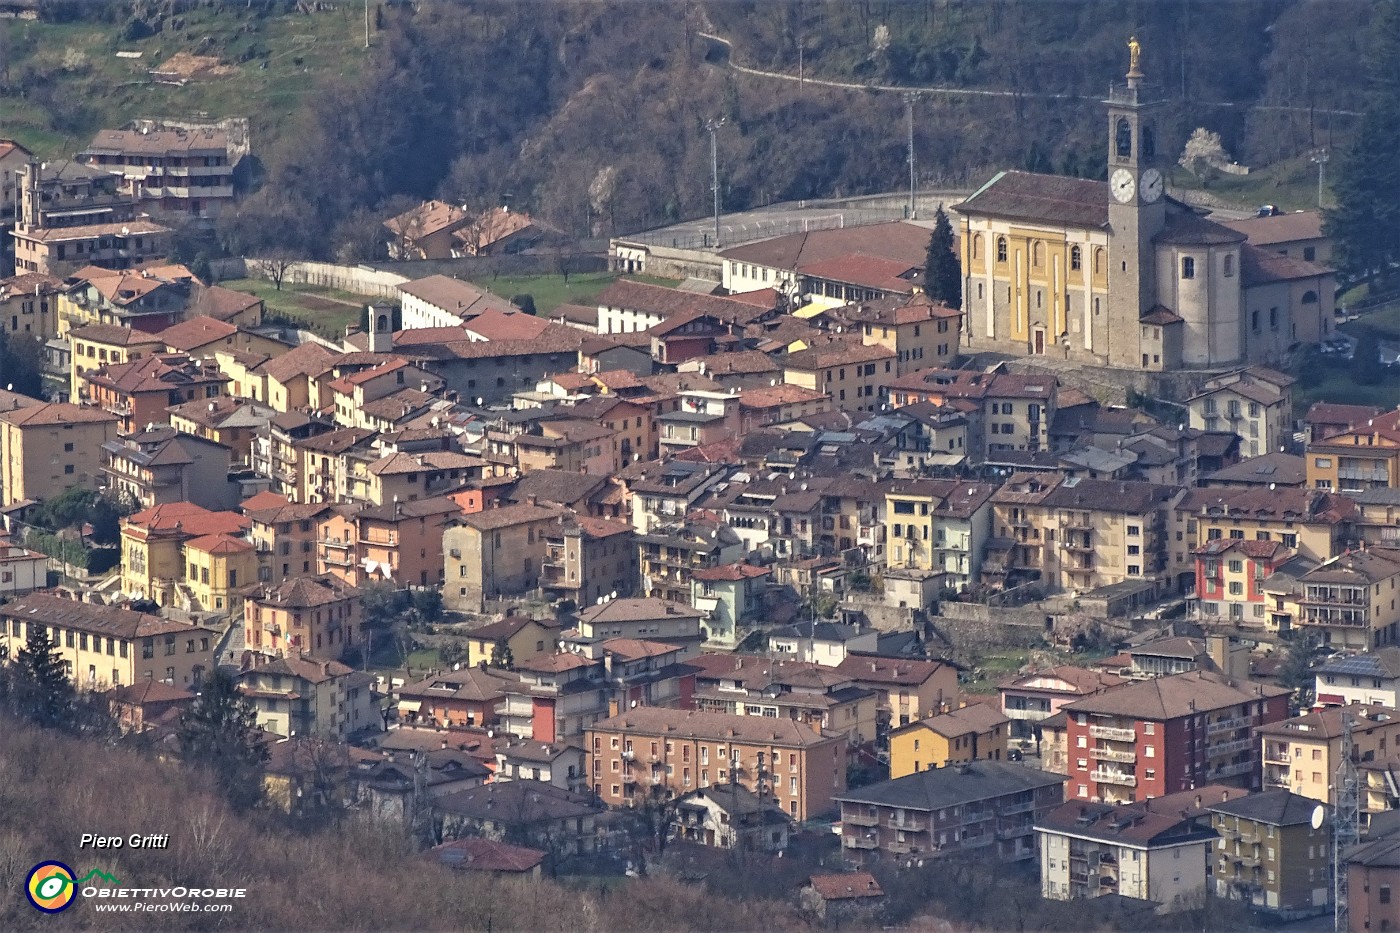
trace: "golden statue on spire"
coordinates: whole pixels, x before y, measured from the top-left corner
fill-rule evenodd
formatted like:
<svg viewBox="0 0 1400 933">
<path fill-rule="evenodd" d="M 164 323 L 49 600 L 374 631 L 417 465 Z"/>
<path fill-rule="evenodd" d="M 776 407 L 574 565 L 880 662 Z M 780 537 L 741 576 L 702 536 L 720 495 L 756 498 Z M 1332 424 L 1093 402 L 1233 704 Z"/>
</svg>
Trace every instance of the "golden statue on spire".
<svg viewBox="0 0 1400 933">
<path fill-rule="evenodd" d="M 1131 36 L 1127 44 L 1130 55 L 1130 65 L 1127 77 L 1143 77 L 1140 68 L 1141 46 L 1135 36 Z"/>
</svg>

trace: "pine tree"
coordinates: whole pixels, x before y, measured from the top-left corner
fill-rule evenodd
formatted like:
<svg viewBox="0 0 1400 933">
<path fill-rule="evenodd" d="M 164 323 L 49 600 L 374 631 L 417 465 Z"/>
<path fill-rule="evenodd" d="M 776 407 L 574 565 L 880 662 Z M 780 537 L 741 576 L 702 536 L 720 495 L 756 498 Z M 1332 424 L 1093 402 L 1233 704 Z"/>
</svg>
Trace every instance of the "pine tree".
<svg viewBox="0 0 1400 933">
<path fill-rule="evenodd" d="M 513 652 L 507 640 L 503 637 L 496 640 L 491 649 L 488 666 L 508 670 L 513 670 L 514 666 Z"/>
<path fill-rule="evenodd" d="M 200 694 L 182 717 L 179 734 L 182 756 L 187 763 L 210 770 L 227 799 L 238 809 L 249 809 L 260 799 L 263 789 L 263 766 L 267 756 L 256 722 L 256 711 L 250 702 L 239 693 L 234 678 L 217 669 L 204 683 Z"/>
<path fill-rule="evenodd" d="M 936 213 L 934 229 L 931 236 L 926 258 L 925 275 L 925 290 L 929 297 L 942 302 L 951 308 L 957 309 L 961 308 L 961 272 L 959 259 L 954 251 L 955 242 L 950 222 L 941 206 Z"/>
<path fill-rule="evenodd" d="M 1336 240 L 1336 259 L 1343 276 L 1351 282 L 1374 281 L 1384 289 L 1400 270 L 1400 3 L 1377 2 L 1371 30 L 1372 42 L 1366 60 L 1366 92 L 1360 128 L 1350 144 L 1339 155 L 1333 177 L 1334 207 L 1325 212 L 1325 231 Z"/>
<path fill-rule="evenodd" d="M 39 726 L 50 728 L 71 729 L 75 726 L 77 703 L 76 690 L 58 653 L 56 644 L 50 641 L 43 626 L 30 622 L 25 646 L 16 656 L 14 675 L 10 687 L 10 698 L 15 712 Z"/>
</svg>

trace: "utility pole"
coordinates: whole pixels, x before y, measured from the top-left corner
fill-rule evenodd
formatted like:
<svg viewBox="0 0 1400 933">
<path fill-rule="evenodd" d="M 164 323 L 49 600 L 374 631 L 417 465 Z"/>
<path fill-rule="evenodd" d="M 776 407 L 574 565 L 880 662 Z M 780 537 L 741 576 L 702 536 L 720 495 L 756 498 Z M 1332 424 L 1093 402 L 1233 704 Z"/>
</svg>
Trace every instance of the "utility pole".
<svg viewBox="0 0 1400 933">
<path fill-rule="evenodd" d="M 914 142 L 914 129 L 913 106 L 919 95 L 914 92 L 904 92 L 902 96 L 906 107 L 907 127 L 907 160 L 909 167 L 909 201 L 907 215 L 910 220 L 917 219 L 916 198 L 916 164 Z"/>
<path fill-rule="evenodd" d="M 1359 836 L 1359 798 L 1357 769 L 1353 760 L 1353 737 L 1354 717 L 1344 707 L 1341 714 L 1342 734 L 1341 761 L 1336 771 L 1334 794 L 1335 803 L 1332 826 L 1333 837 L 1334 929 L 1337 933 L 1347 933 L 1349 926 L 1349 883 L 1345 853 L 1357 844 Z"/>
<path fill-rule="evenodd" d="M 1317 151 L 1311 156 L 1311 161 L 1318 166 L 1318 177 L 1317 204 L 1319 208 L 1323 207 L 1324 178 L 1325 166 L 1329 160 L 1329 151 L 1324 148 Z"/>
<path fill-rule="evenodd" d="M 369 4 L 369 0 L 365 0 L 364 5 L 364 48 L 370 49 L 370 27 Z"/>
<path fill-rule="evenodd" d="M 714 223 L 714 245 L 717 250 L 720 245 L 720 207 L 721 201 L 717 162 L 717 129 L 725 124 L 725 119 L 711 120 L 706 121 L 706 128 L 710 135 L 711 165 Z"/>
</svg>

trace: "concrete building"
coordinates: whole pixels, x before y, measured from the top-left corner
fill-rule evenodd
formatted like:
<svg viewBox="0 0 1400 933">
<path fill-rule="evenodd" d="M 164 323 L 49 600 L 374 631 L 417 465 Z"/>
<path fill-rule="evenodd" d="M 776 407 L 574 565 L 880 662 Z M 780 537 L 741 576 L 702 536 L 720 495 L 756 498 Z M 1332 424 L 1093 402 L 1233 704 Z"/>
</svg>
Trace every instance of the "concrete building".
<svg viewBox="0 0 1400 933">
<path fill-rule="evenodd" d="M 1292 444 L 1293 406 L 1291 388 L 1296 381 L 1293 377 L 1262 366 L 1254 366 L 1209 379 L 1198 392 L 1187 400 L 1191 427 L 1209 432 L 1225 430 L 1238 434 L 1242 439 L 1241 456 L 1254 457 L 1281 451 Z"/>
<path fill-rule="evenodd" d="M 283 657 L 310 654 L 329 660 L 343 660 L 348 652 L 363 644 L 361 631 L 360 592 L 335 576 L 295 576 L 275 586 L 259 586 L 247 595 L 243 611 L 244 643 L 248 651 L 273 657 Z"/>
<path fill-rule="evenodd" d="M 117 176 L 123 189 L 136 198 L 140 208 L 155 215 L 172 215 L 182 218 L 216 218 L 234 203 L 233 164 L 227 132 L 212 128 L 188 129 L 141 125 L 137 129 L 101 130 L 85 150 L 75 157 L 79 162 Z"/>
<path fill-rule="evenodd" d="M 44 403 L 24 397 L 10 395 L 18 407 L 0 409 L 0 507 L 8 507 L 19 502 L 49 499 L 74 486 L 97 487 L 102 473 L 103 458 L 102 447 L 117 436 L 118 417 L 107 412 L 65 403 Z M 0 406 L 9 404 L 0 396 Z"/>
<path fill-rule="evenodd" d="M 914 722 L 891 730 L 889 740 L 891 778 L 898 778 L 923 770 L 940 768 L 978 760 L 1000 761 L 1005 759 L 1011 719 L 991 704 L 974 703 L 969 705 Z"/>
<path fill-rule="evenodd" d="M 254 654 L 253 663 L 238 674 L 239 690 L 257 709 L 257 724 L 266 731 L 283 736 L 312 736 L 340 743 L 360 733 L 383 731 L 383 722 L 372 693 L 373 678 L 336 661 L 317 658 L 311 655 L 294 655 L 263 660 Z"/>
<path fill-rule="evenodd" d="M 480 612 L 485 601 L 509 595 L 519 595 L 538 587 L 547 549 L 547 536 L 566 512 L 558 507 L 521 503 L 465 515 L 450 522 L 443 532 L 445 579 L 445 604 L 452 609 Z"/>
<path fill-rule="evenodd" d="M 1348 933 L 1362 933 L 1400 929 L 1400 921 L 1396 917 L 1396 905 L 1400 903 L 1400 832 L 1392 830 L 1385 834 L 1368 840 L 1346 854 L 1349 898 L 1348 905 Z"/>
<path fill-rule="evenodd" d="M 1400 643 L 1400 601 L 1400 551 L 1376 548 L 1345 553 L 1324 562 L 1298 579 L 1302 589 L 1295 625 L 1323 644 L 1337 649 L 1368 650 Z"/>
<path fill-rule="evenodd" d="M 1345 755 L 1357 762 L 1383 761 L 1394 753 L 1400 736 L 1400 716 L 1392 707 L 1355 705 L 1324 707 L 1287 720 L 1259 728 L 1257 732 L 1262 742 L 1263 789 L 1282 789 L 1322 803 L 1335 804 L 1335 775 Z M 1344 718 L 1352 723 L 1352 749 L 1343 749 Z M 1369 819 L 1371 810 L 1362 794 L 1362 828 Z"/>
<path fill-rule="evenodd" d="M 1216 895 L 1285 914 L 1305 914 L 1332 904 L 1332 827 L 1330 810 L 1314 800 L 1279 788 L 1208 806 L 1212 827 L 1219 836 L 1212 871 Z"/>
<path fill-rule="evenodd" d="M 1315 695 L 1318 706 L 1351 706 L 1357 704 L 1400 709 L 1400 647 L 1389 646 L 1353 655 L 1330 658 L 1316 668 Z"/>
</svg>

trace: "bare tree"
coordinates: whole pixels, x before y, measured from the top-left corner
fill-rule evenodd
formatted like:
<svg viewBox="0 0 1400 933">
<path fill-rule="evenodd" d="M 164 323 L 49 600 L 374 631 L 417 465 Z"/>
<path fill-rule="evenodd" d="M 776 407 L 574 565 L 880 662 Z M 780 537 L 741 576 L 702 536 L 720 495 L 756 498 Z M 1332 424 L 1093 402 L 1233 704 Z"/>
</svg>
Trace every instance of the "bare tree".
<svg viewBox="0 0 1400 933">
<path fill-rule="evenodd" d="M 247 263 L 250 270 L 273 282 L 276 290 L 280 291 L 286 277 L 301 260 L 287 252 L 280 250 L 269 250 L 262 255 L 248 259 Z"/>
</svg>

